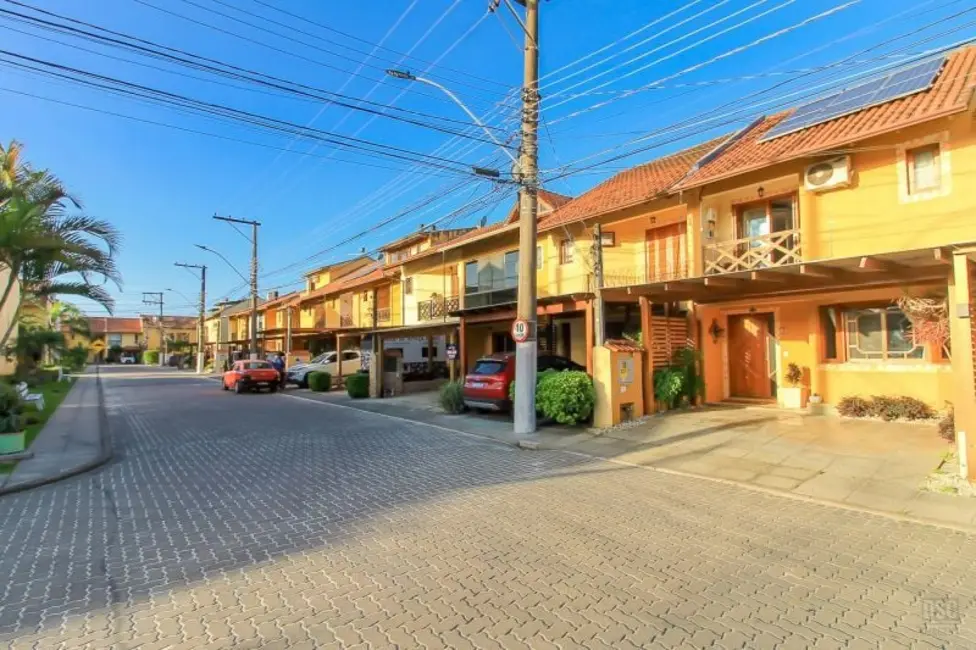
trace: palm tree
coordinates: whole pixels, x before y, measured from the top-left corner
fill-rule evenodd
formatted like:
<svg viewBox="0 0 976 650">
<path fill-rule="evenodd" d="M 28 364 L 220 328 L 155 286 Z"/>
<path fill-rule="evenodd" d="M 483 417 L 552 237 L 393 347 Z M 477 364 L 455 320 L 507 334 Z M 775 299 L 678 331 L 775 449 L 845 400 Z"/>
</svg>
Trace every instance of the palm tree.
<svg viewBox="0 0 976 650">
<path fill-rule="evenodd" d="M 37 171 L 21 161 L 22 146 L 15 141 L 5 148 L 0 145 L 0 264 L 11 272 L 0 294 L 0 309 L 7 305 L 16 282 L 20 280 L 23 299 L 44 300 L 55 295 L 72 295 L 87 298 L 99 303 L 111 314 L 115 303 L 104 286 L 109 280 L 121 287 L 121 276 L 114 261 L 122 238 L 120 233 L 107 222 L 89 217 L 67 215 L 68 206 L 81 208 L 81 204 L 69 195 L 59 180 L 47 171 Z M 19 303 L 10 324 L 0 339 L 0 348 L 6 345 L 18 321 Z"/>
</svg>

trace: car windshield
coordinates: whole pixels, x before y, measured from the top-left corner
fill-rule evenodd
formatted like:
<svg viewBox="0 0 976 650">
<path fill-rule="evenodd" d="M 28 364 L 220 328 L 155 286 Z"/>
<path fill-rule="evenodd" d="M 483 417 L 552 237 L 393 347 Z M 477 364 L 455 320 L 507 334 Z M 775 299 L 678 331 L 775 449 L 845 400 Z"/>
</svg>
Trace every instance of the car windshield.
<svg viewBox="0 0 976 650">
<path fill-rule="evenodd" d="M 259 369 L 269 369 L 273 367 L 268 362 L 264 361 L 250 361 L 242 364 L 242 369 L 248 370 Z"/>
<path fill-rule="evenodd" d="M 501 374 L 504 370 L 506 365 L 505 361 L 497 360 L 484 359 L 477 362 L 471 374 L 478 375 L 494 375 Z"/>
</svg>

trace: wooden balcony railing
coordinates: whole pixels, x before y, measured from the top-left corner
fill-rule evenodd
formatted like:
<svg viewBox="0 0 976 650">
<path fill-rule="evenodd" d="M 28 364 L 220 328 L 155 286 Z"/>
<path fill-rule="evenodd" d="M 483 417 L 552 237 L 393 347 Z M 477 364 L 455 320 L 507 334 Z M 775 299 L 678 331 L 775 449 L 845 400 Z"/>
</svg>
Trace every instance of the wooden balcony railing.
<svg viewBox="0 0 976 650">
<path fill-rule="evenodd" d="M 418 303 L 418 321 L 422 322 L 445 318 L 451 313 L 460 310 L 460 302 L 457 296 L 451 297 L 435 298 Z"/>
<path fill-rule="evenodd" d="M 773 232 L 767 235 L 719 242 L 705 245 L 704 274 L 710 275 L 768 268 L 800 263 L 802 259 L 799 229 Z"/>
<path fill-rule="evenodd" d="M 378 308 L 376 311 L 376 318 L 378 323 L 389 323 L 391 320 L 391 308 Z"/>
<path fill-rule="evenodd" d="M 603 288 L 623 287 L 658 282 L 666 282 L 689 277 L 687 264 L 681 263 L 669 268 L 652 268 L 634 271 L 630 273 L 610 272 L 605 273 L 603 279 Z"/>
<path fill-rule="evenodd" d="M 354 322 L 352 314 L 341 314 L 340 317 L 340 327 L 352 327 Z"/>
</svg>

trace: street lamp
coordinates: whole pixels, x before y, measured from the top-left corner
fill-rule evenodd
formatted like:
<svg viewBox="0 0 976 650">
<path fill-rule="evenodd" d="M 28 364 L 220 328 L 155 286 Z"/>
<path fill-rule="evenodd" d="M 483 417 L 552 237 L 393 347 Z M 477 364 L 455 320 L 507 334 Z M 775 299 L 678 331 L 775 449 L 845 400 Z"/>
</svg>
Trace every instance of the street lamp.
<svg viewBox="0 0 976 650">
<path fill-rule="evenodd" d="M 385 71 L 389 76 L 403 80 L 422 83 L 435 87 L 445 94 L 471 118 L 505 154 L 514 164 L 516 169 L 522 169 L 519 160 L 500 142 L 486 125 L 452 92 L 444 86 L 437 82 L 421 77 L 416 76 L 408 71 L 393 69 L 389 69 Z"/>
<path fill-rule="evenodd" d="M 203 245 L 197 244 L 193 245 L 206 252 L 212 253 L 217 256 L 240 277 L 246 282 L 250 280 L 242 273 L 222 254 L 218 251 Z"/>
</svg>

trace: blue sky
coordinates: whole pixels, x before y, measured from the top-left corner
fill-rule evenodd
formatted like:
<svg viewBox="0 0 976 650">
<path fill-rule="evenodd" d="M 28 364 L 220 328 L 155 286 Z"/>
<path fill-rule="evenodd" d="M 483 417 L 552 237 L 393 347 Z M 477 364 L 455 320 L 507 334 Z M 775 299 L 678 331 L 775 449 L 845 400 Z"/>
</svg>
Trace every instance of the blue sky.
<svg viewBox="0 0 976 650">
<path fill-rule="evenodd" d="M 246 272 L 250 244 L 226 225 L 209 218 L 215 213 L 260 220 L 261 290 L 296 282 L 303 270 L 367 250 L 445 216 L 476 197 L 490 195 L 477 209 L 442 224 L 467 225 L 498 217 L 511 206 L 512 192 L 484 181 L 442 176 L 441 172 L 298 139 L 27 73 L 0 62 L 0 138 L 21 140 L 33 165 L 52 169 L 84 202 L 86 212 L 113 222 L 126 236 L 120 263 L 125 279 L 117 310 L 122 316 L 142 312 L 142 292 L 169 289 L 167 313 L 193 313 L 198 282 L 173 261 L 209 264 L 210 299 L 244 293 L 239 277 L 219 260 L 192 247 L 198 242 L 218 249 Z M 541 8 L 541 62 L 544 127 L 540 131 L 541 168 L 548 171 L 725 104 L 762 89 L 793 79 L 797 71 L 834 62 L 876 45 L 858 61 L 890 52 L 915 53 L 976 35 L 969 0 L 858 0 L 815 3 L 804 0 L 621 0 L 549 0 Z M 513 126 L 499 118 L 513 113 L 506 91 L 521 84 L 521 52 L 512 41 L 521 28 L 505 10 L 485 18 L 485 0 L 378 0 L 370 4 L 288 0 L 26 0 L 28 4 L 174 48 L 294 82 L 413 111 L 468 122 L 466 115 L 432 88 L 385 77 L 383 71 L 412 49 L 411 56 L 398 65 L 447 85 L 504 138 Z M 1 49 L 304 125 L 429 154 L 452 136 L 305 98 L 299 99 L 25 25 L 0 17 Z M 740 114 L 681 132 L 679 142 L 665 136 L 647 141 L 661 147 L 551 182 L 549 189 L 575 195 L 617 171 L 737 127 L 769 107 L 743 107 Z M 816 92 L 817 84 L 897 60 L 887 59 L 840 66 L 781 86 L 770 97 Z M 466 139 L 443 150 L 443 158 L 508 170 L 496 148 Z M 432 203 L 343 246 L 327 250 L 428 197 Z M 86 106 L 97 112 L 12 93 L 8 90 Z M 556 70 L 610 44 L 608 50 L 564 70 Z M 28 9 L 0 0 L 0 9 L 36 15 Z M 662 86 L 621 97 L 620 92 L 660 82 Z M 660 21 L 632 39 L 623 37 L 655 20 Z M 750 44 L 779 30 L 789 30 L 755 46 Z M 737 81 L 744 75 L 787 73 Z M 928 23 L 942 20 L 938 25 L 908 36 Z M 834 7 L 837 13 L 811 20 Z"/>
</svg>

